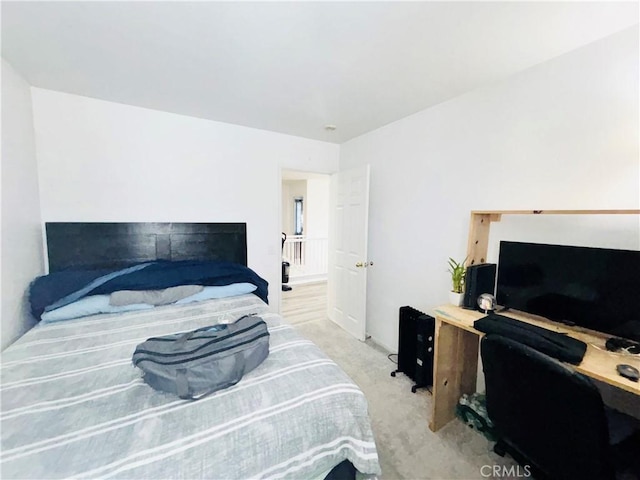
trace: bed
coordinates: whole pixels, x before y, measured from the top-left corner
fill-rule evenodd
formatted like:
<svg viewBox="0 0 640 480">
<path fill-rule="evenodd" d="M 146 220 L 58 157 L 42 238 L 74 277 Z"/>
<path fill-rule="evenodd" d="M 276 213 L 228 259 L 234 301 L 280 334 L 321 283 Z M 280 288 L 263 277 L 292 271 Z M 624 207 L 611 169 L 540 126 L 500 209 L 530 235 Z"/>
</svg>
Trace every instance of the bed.
<svg viewBox="0 0 640 480">
<path fill-rule="evenodd" d="M 230 479 L 271 478 L 321 479 L 334 474 L 348 462 L 364 476 L 373 477 L 381 473 L 364 395 L 348 376 L 315 345 L 302 337 L 278 315 L 270 312 L 266 303 L 254 292 L 179 304 L 175 303 L 122 313 L 106 313 L 61 321 L 41 322 L 2 353 L 0 474 L 4 478 L 141 478 Z M 208 325 L 231 322 L 247 314 L 257 314 L 266 321 L 270 335 L 270 353 L 266 360 L 237 384 L 194 402 L 151 389 L 132 365 L 131 356 L 136 345 L 149 337 L 192 330 Z M 242 224 L 47 224 L 47 243 L 51 273 L 69 268 L 103 268 L 159 260 L 178 261 L 202 258 L 246 263 L 246 226 Z"/>
</svg>

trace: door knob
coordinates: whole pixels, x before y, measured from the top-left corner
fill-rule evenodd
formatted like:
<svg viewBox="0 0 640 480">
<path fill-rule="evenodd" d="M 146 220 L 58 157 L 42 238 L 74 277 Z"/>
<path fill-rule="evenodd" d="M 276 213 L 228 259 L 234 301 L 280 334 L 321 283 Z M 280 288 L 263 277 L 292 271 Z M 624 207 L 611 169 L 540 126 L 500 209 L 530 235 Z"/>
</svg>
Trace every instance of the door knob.
<svg viewBox="0 0 640 480">
<path fill-rule="evenodd" d="M 359 268 L 364 267 L 373 266 L 373 262 L 358 262 L 354 265 Z"/>
</svg>

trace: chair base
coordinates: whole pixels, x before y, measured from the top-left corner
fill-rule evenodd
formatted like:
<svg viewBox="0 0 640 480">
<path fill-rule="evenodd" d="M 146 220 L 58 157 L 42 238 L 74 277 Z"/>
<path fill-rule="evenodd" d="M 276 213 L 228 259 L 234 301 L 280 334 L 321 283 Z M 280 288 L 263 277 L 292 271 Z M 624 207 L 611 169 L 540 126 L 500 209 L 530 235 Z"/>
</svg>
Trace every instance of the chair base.
<svg viewBox="0 0 640 480">
<path fill-rule="evenodd" d="M 515 448 L 502 439 L 498 439 L 493 448 L 494 453 L 502 457 L 508 454 L 512 458 L 523 468 L 523 471 L 529 472 L 530 476 L 531 477 L 537 480 L 554 480 L 547 475 L 534 465 L 523 455 Z"/>
<path fill-rule="evenodd" d="M 507 452 L 506 449 L 506 444 L 500 440 L 495 443 L 495 444 L 493 448 L 494 453 L 495 453 L 501 457 L 504 457 Z"/>
</svg>

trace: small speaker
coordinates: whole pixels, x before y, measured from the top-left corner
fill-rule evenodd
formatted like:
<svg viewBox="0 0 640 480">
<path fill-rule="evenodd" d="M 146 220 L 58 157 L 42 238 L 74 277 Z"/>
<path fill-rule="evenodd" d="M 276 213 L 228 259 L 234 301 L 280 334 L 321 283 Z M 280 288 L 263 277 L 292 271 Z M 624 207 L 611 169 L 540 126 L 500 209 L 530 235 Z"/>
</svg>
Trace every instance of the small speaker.
<svg viewBox="0 0 640 480">
<path fill-rule="evenodd" d="M 484 293 L 494 294 L 496 273 L 496 264 L 485 263 L 485 264 L 467 266 L 465 278 L 465 291 L 463 299 L 463 308 L 480 310 L 477 303 L 478 296 Z"/>
</svg>

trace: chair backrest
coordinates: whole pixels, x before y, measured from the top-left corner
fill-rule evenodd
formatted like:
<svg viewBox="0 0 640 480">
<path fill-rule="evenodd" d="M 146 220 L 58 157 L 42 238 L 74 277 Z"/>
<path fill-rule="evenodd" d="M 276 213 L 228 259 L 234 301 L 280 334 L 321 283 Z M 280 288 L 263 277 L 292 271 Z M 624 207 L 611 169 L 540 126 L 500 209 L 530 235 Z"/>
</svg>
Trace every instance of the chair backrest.
<svg viewBox="0 0 640 480">
<path fill-rule="evenodd" d="M 481 342 L 481 353 L 485 377 L 487 410 L 498 434 L 503 441 L 548 477 L 562 479 L 604 479 L 613 478 L 613 471 L 608 440 L 608 430 L 604 407 L 599 391 L 589 379 L 556 360 L 529 347 L 507 338 L 495 335 L 486 335 Z"/>
</svg>

